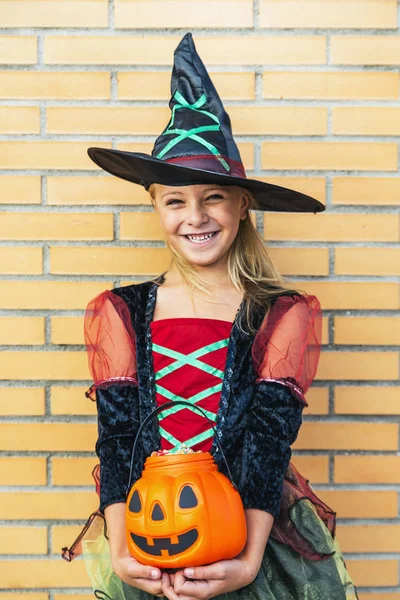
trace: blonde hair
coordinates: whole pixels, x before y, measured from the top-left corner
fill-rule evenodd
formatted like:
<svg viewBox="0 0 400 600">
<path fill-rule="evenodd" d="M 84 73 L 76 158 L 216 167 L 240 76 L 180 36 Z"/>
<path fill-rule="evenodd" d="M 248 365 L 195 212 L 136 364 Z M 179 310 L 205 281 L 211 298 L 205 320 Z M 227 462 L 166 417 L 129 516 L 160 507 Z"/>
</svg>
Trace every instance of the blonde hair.
<svg viewBox="0 0 400 600">
<path fill-rule="evenodd" d="M 249 210 L 257 208 L 257 202 L 250 192 L 244 189 L 243 190 L 249 200 L 248 210 L 245 219 L 240 221 L 238 232 L 229 251 L 228 258 L 228 276 L 233 286 L 243 294 L 247 328 L 254 334 L 251 317 L 253 307 L 257 306 L 268 311 L 274 299 L 284 292 L 300 292 L 288 286 L 269 255 L 263 241 L 252 220 Z M 193 293 L 197 290 L 205 291 L 211 296 L 215 297 L 206 280 L 198 274 L 189 262 L 172 247 L 166 243 L 171 253 L 171 264 L 175 266 L 186 283 Z M 155 195 L 155 188 L 153 183 L 148 190 L 154 203 Z"/>
</svg>

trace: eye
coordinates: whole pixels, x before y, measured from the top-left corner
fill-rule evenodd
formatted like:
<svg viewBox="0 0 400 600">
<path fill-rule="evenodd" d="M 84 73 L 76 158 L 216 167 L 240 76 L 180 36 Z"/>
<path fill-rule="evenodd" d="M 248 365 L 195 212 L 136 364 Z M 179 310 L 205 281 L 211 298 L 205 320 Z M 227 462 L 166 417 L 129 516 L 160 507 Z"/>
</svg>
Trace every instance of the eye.
<svg viewBox="0 0 400 600">
<path fill-rule="evenodd" d="M 178 199 L 170 199 L 172 200 L 168 200 L 166 204 L 167 206 L 182 203 L 182 201 Z"/>
<path fill-rule="evenodd" d="M 180 494 L 179 503 L 179 507 L 184 509 L 193 508 L 197 506 L 198 502 L 193 490 L 190 486 L 186 485 L 183 488 Z"/>
<path fill-rule="evenodd" d="M 139 493 L 136 489 L 132 496 L 129 504 L 129 508 L 130 512 L 134 513 L 138 513 L 141 511 L 142 505 Z"/>
<path fill-rule="evenodd" d="M 207 197 L 206 200 L 223 200 L 224 198 L 225 197 L 220 194 L 216 193 L 217 194 L 213 194 Z"/>
</svg>

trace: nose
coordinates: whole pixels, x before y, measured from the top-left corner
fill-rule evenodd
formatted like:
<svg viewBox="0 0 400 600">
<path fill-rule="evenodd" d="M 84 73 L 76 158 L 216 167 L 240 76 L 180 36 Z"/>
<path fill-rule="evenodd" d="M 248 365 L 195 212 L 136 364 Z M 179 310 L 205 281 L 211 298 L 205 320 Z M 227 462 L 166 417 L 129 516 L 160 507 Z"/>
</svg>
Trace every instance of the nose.
<svg viewBox="0 0 400 600">
<path fill-rule="evenodd" d="M 196 227 L 200 226 L 208 220 L 208 216 L 204 209 L 203 204 L 199 202 L 195 202 L 188 206 L 187 212 L 186 219 L 187 224 Z"/>
<path fill-rule="evenodd" d="M 153 507 L 151 515 L 151 519 L 154 521 L 163 521 L 165 517 L 162 509 L 159 503 L 157 502 L 156 502 Z"/>
</svg>

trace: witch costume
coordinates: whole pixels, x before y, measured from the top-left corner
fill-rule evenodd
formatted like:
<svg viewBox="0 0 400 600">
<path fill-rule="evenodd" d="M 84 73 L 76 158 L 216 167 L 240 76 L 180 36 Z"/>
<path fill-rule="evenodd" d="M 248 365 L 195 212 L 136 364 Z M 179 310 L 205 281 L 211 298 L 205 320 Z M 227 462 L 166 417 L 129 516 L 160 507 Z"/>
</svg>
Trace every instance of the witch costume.
<svg viewBox="0 0 400 600">
<path fill-rule="evenodd" d="M 125 584 L 112 571 L 103 510 L 111 504 L 126 501 L 128 482 L 140 479 L 145 459 L 158 449 L 171 450 L 183 444 L 195 450 L 210 451 L 221 472 L 227 475 L 222 449 L 245 507 L 270 512 L 275 518 L 258 575 L 251 584 L 237 591 L 217 596 L 218 600 L 357 600 L 357 591 L 348 573 L 335 537 L 335 513 L 321 500 L 290 461 L 291 449 L 301 425 L 306 393 L 314 379 L 318 364 L 321 340 L 321 306 L 316 296 L 289 291 L 277 293 L 267 314 L 254 304 L 251 310 L 251 329 L 247 323 L 243 301 L 233 323 L 216 319 L 176 318 L 153 321 L 158 287 L 164 283 L 164 274 L 153 280 L 103 292 L 89 303 L 85 316 L 85 338 L 93 384 L 86 394 L 97 402 L 99 436 L 95 448 L 101 464 L 93 470 L 101 502 L 73 545 L 62 550 L 67 561 L 83 553 L 96 598 L 117 600 L 153 600 L 154 596 Z M 325 207 L 315 199 L 295 191 L 247 178 L 231 130 L 229 118 L 204 66 L 195 49 L 191 35 L 187 34 L 176 49 L 171 84 L 171 118 L 166 128 L 156 141 L 152 155 L 96 148 L 89 148 L 89 156 L 106 171 L 148 188 L 153 182 L 176 186 L 208 183 L 243 186 L 253 194 L 260 210 L 319 213 Z M 158 415 L 143 432 L 138 444 L 131 474 L 130 467 L 133 442 L 140 425 L 157 407 L 175 400 L 184 400 L 203 409 L 208 419 L 186 405 Z"/>
</svg>

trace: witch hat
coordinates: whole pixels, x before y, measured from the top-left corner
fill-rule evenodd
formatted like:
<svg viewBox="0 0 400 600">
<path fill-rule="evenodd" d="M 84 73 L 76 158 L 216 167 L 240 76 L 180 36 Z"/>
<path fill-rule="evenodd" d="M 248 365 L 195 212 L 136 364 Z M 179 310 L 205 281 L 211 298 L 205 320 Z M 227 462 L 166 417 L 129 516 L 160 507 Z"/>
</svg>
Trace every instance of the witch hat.
<svg viewBox="0 0 400 600">
<path fill-rule="evenodd" d="M 175 186 L 202 184 L 234 185 L 243 187 L 250 191 L 256 199 L 259 210 L 298 212 L 321 212 L 326 208 L 317 200 L 299 192 L 253 179 L 247 179 L 238 148 L 233 138 L 230 119 L 200 57 L 196 51 L 192 36 L 189 32 L 183 38 L 175 51 L 171 83 L 171 117 L 167 126 L 155 142 L 152 155 L 92 147 L 88 149 L 89 156 L 99 167 L 118 177 L 142 185 L 147 189 L 153 183 Z"/>
</svg>

